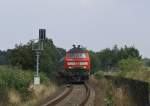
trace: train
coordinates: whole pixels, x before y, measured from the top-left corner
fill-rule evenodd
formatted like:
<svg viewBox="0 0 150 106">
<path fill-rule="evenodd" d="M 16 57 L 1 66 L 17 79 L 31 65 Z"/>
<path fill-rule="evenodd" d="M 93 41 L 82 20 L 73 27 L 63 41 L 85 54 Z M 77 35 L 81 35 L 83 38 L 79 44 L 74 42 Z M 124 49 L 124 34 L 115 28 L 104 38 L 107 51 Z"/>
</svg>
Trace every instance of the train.
<svg viewBox="0 0 150 106">
<path fill-rule="evenodd" d="M 73 48 L 66 52 L 66 55 L 64 61 L 64 67 L 66 74 L 66 79 L 70 82 L 83 82 L 89 79 L 89 77 L 91 69 L 90 59 L 89 52 L 86 48 L 82 47 L 79 44 L 78 46 L 74 45 L 73 44 Z"/>
</svg>

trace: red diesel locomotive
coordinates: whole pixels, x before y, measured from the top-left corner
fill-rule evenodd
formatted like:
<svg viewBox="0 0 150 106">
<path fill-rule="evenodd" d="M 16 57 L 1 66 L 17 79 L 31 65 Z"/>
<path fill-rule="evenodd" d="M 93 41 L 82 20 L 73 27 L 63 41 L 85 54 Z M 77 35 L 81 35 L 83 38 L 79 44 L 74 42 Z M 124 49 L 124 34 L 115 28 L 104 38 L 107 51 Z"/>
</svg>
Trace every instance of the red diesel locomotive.
<svg viewBox="0 0 150 106">
<path fill-rule="evenodd" d="M 67 53 L 66 51 L 66 56 L 64 62 L 64 68 L 67 74 L 67 76 L 66 76 L 69 81 L 72 82 L 81 82 L 87 80 L 89 78 L 90 70 L 90 62 L 89 51 L 79 45 L 78 46 L 77 48 L 74 44 L 72 49 L 70 49 Z"/>
</svg>

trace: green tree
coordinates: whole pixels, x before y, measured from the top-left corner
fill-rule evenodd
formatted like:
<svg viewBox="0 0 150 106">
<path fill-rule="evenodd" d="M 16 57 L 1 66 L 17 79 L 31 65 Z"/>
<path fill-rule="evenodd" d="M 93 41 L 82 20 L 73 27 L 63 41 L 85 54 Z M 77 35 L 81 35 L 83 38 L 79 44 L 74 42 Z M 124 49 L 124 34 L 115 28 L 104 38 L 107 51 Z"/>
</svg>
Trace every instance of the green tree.
<svg viewBox="0 0 150 106">
<path fill-rule="evenodd" d="M 54 45 L 52 40 L 50 39 L 46 39 L 44 42 L 44 49 L 41 53 L 40 58 L 40 71 L 42 71 L 46 73 L 50 76 L 52 74 L 56 74 L 56 73 L 59 68 L 58 63 L 59 65 L 59 60 L 64 56 L 65 52 L 65 50 L 60 48 L 58 48 Z M 26 69 L 30 69 L 34 70 L 36 65 L 36 58 L 35 51 L 32 50 L 32 41 L 30 41 L 30 42 L 24 45 L 20 44 L 21 45 L 16 45 L 15 49 L 9 50 L 8 52 L 10 60 L 10 63 L 14 66 L 21 67 L 19 68 Z"/>
<path fill-rule="evenodd" d="M 133 71 L 131 70 L 135 71 L 138 71 L 143 69 L 144 65 L 143 61 L 140 60 L 136 58 L 127 58 L 129 59 L 124 59 L 119 62 L 119 68 L 123 71 Z"/>
<path fill-rule="evenodd" d="M 32 42 L 31 41 L 27 44 L 25 45 L 19 44 L 21 45 L 17 45 L 16 44 L 15 49 L 8 50 L 8 54 L 11 65 L 19 67 L 23 69 L 34 69 L 35 61 L 35 54 L 32 50 L 32 45 L 31 47 Z"/>
<path fill-rule="evenodd" d="M 142 58 L 139 52 L 139 50 L 132 46 L 133 47 L 127 47 L 125 44 L 125 47 L 120 49 L 119 55 L 120 59 L 134 58 L 142 59 L 140 58 Z"/>
<path fill-rule="evenodd" d="M 113 48 L 114 49 L 107 48 L 97 53 L 98 58 L 100 63 L 100 68 L 104 70 L 109 70 L 114 69 L 118 67 L 118 63 L 123 59 L 134 58 L 141 59 L 140 53 L 139 52 L 135 47 L 129 47 L 125 46 L 124 48 L 121 48 L 119 49 L 116 44 Z"/>
<path fill-rule="evenodd" d="M 8 65 L 9 63 L 9 61 L 7 57 L 7 52 L 5 51 L 1 51 L 0 49 L 0 65 Z"/>
<path fill-rule="evenodd" d="M 60 48 L 56 48 L 52 41 L 53 40 L 47 39 L 46 38 L 44 45 L 44 50 L 41 55 L 40 66 L 41 67 L 40 70 L 45 72 L 49 75 L 52 76 L 57 73 L 56 72 L 58 69 L 59 71 L 61 66 L 59 66 L 60 64 L 60 59 L 64 57 L 65 53 L 65 50 Z"/>
<path fill-rule="evenodd" d="M 93 73 L 97 71 L 98 71 L 99 67 L 99 60 L 95 52 L 91 51 L 88 53 L 90 54 L 91 68 L 91 72 Z"/>
<path fill-rule="evenodd" d="M 100 61 L 100 67 L 103 69 L 108 69 L 114 65 L 112 64 L 116 64 L 113 62 L 113 55 L 111 49 L 107 48 L 98 53 L 97 54 Z"/>
<path fill-rule="evenodd" d="M 148 58 L 144 58 L 143 61 L 147 67 L 150 67 L 150 59 Z"/>
</svg>

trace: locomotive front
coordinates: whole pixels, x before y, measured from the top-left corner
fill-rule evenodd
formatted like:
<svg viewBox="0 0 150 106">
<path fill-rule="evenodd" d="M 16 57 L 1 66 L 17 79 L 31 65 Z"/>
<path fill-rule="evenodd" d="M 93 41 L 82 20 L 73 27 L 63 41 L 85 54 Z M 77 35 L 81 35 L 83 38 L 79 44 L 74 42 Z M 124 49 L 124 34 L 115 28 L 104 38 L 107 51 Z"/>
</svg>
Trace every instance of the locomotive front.
<svg viewBox="0 0 150 106">
<path fill-rule="evenodd" d="M 67 73 L 67 79 L 71 82 L 81 82 L 88 79 L 90 72 L 90 64 L 89 51 L 84 48 L 80 47 L 80 46 L 79 44 L 77 48 L 74 44 L 73 47 L 73 48 L 69 50 L 66 54 L 64 65 L 65 70 Z"/>
</svg>

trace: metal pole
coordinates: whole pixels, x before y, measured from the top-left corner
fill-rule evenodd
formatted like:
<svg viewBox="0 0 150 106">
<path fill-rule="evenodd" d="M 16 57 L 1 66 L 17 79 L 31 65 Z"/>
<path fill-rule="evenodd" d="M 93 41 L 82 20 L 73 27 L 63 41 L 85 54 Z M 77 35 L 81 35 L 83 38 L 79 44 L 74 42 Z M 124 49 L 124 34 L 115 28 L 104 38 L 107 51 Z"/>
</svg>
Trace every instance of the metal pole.
<svg viewBox="0 0 150 106">
<path fill-rule="evenodd" d="M 39 76 L 39 62 L 40 52 L 37 51 L 36 53 L 37 55 L 37 61 L 36 72 L 36 76 Z"/>
<path fill-rule="evenodd" d="M 44 49 L 43 42 L 44 41 L 40 41 L 40 47 L 42 51 Z"/>
</svg>

